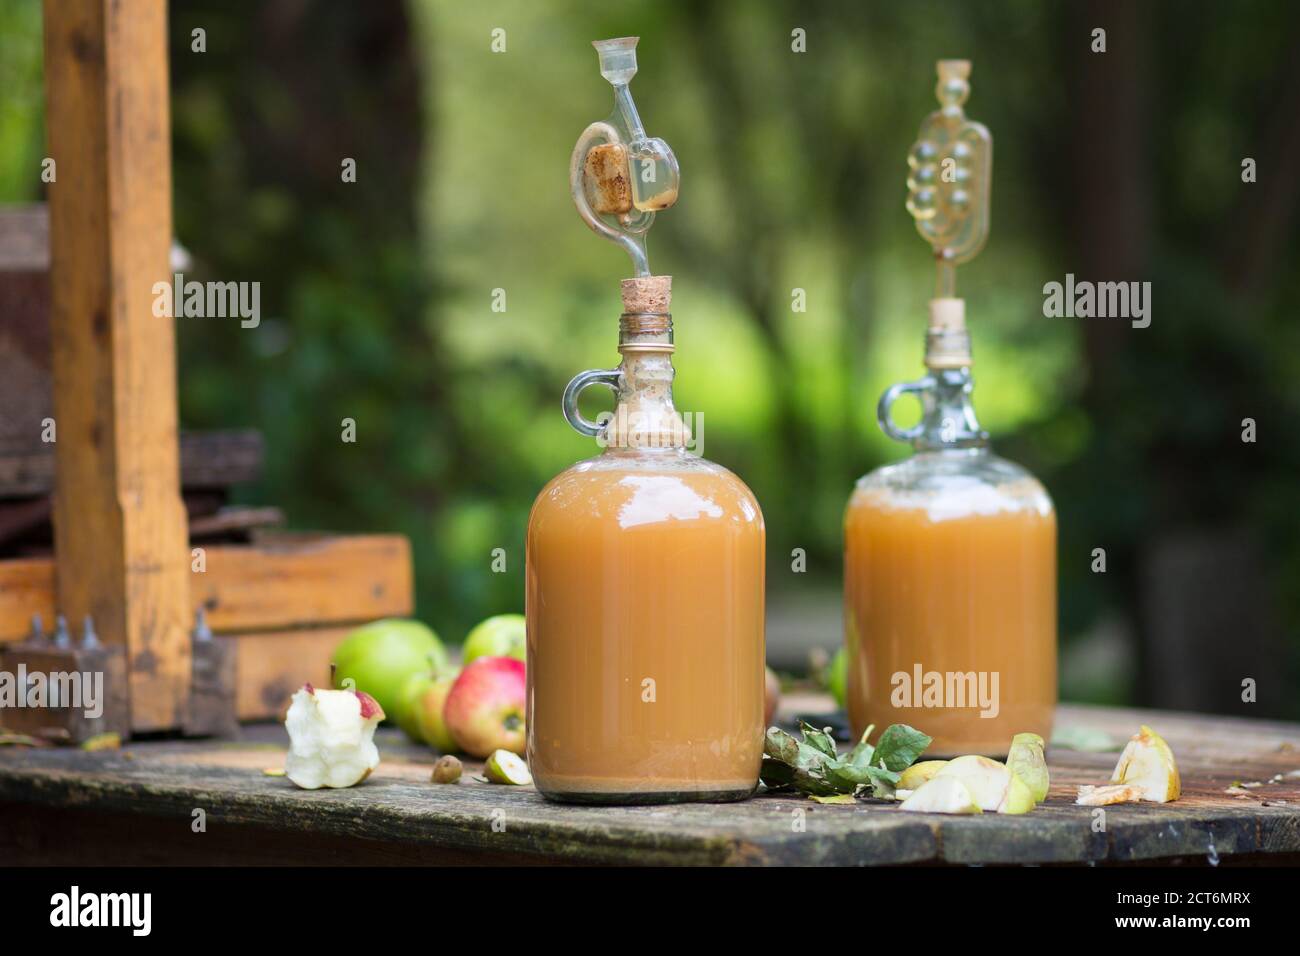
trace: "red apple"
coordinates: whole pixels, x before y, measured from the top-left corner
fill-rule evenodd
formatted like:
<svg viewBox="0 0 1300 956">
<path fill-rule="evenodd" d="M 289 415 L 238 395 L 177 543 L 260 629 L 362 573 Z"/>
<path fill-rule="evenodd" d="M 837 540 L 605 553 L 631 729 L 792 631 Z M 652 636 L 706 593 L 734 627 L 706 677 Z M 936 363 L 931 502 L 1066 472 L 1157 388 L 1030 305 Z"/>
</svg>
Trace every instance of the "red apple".
<svg viewBox="0 0 1300 956">
<path fill-rule="evenodd" d="M 525 751 L 526 684 L 524 662 L 508 657 L 479 657 L 465 667 L 450 689 L 444 707 L 444 720 L 448 730 L 460 748 L 474 757 L 483 758 L 500 748 L 522 755 Z"/>
</svg>

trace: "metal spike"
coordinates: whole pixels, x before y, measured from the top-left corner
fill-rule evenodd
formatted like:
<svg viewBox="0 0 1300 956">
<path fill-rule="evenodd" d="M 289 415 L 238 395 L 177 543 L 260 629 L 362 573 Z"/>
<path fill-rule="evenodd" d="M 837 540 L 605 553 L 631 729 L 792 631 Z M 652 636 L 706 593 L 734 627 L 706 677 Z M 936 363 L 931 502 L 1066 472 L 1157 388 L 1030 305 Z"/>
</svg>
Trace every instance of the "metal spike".
<svg viewBox="0 0 1300 956">
<path fill-rule="evenodd" d="M 44 638 L 43 624 L 43 620 L 40 613 L 34 613 L 31 617 L 31 628 L 29 638 L 35 642 Z"/>
<path fill-rule="evenodd" d="M 91 615 L 87 614 L 84 618 L 82 637 L 82 647 L 85 649 L 92 649 L 100 646 L 100 642 L 95 631 Z"/>
<path fill-rule="evenodd" d="M 205 609 L 201 606 L 197 611 L 195 617 L 195 623 L 192 635 L 193 642 L 205 642 L 213 640 L 213 634 L 207 622 Z"/>
<path fill-rule="evenodd" d="M 54 635 L 54 642 L 57 647 L 67 647 L 71 646 L 71 638 L 65 616 L 59 615 L 56 619 L 56 629 Z"/>
</svg>

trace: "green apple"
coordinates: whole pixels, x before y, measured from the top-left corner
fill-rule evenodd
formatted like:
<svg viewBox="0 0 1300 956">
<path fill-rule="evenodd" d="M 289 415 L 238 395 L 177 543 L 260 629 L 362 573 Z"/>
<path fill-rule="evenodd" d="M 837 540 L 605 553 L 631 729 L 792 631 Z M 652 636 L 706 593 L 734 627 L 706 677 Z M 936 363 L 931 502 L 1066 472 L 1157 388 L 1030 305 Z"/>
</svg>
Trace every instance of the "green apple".
<svg viewBox="0 0 1300 956">
<path fill-rule="evenodd" d="M 426 685 L 414 704 L 419 739 L 444 754 L 450 754 L 459 750 L 453 737 L 447 727 L 444 717 L 445 701 L 460 671 L 454 671 L 439 676 Z"/>
<path fill-rule="evenodd" d="M 846 650 L 842 647 L 837 650 L 828 667 L 826 676 L 827 688 L 840 708 L 846 707 Z"/>
<path fill-rule="evenodd" d="M 1041 802 L 1046 798 L 1050 784 L 1050 778 L 1044 755 L 1044 742 L 1042 737 L 1033 733 L 1021 733 L 1014 736 L 1011 743 L 1006 763 L 1013 775 L 1020 777 L 1029 788 L 1036 802 Z"/>
<path fill-rule="evenodd" d="M 448 664 L 447 652 L 436 634 L 424 624 L 415 620 L 385 619 L 369 623 L 352 631 L 335 650 L 333 657 L 335 688 L 344 688 L 346 679 L 354 682 L 353 689 L 367 693 L 376 699 L 390 719 L 403 723 L 403 692 L 412 675 L 446 671 Z"/>
<path fill-rule="evenodd" d="M 396 720 L 399 726 L 414 743 L 425 743 L 419 722 L 419 709 L 421 700 L 425 694 L 433 685 L 437 677 L 432 671 L 412 674 L 403 685 L 399 698 L 399 708 Z"/>
<path fill-rule="evenodd" d="M 480 657 L 511 657 L 522 661 L 526 659 L 525 618 L 523 614 L 502 614 L 487 618 L 472 629 L 468 635 L 463 646 L 463 663 L 467 664 Z"/>
</svg>

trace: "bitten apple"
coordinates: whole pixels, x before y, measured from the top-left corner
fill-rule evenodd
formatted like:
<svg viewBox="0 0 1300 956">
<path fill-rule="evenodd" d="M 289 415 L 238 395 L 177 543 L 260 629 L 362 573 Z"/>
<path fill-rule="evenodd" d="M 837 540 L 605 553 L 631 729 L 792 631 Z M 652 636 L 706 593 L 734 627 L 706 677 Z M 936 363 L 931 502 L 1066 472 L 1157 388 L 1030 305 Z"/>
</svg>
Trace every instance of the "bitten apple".
<svg viewBox="0 0 1300 956">
<path fill-rule="evenodd" d="M 499 748 L 523 755 L 525 751 L 526 733 L 526 697 L 525 666 L 523 662 L 510 657 L 480 657 L 465 667 L 450 689 L 443 711 L 446 726 L 459 748 L 472 756 L 484 758 Z"/>
<path fill-rule="evenodd" d="M 374 731 L 385 715 L 378 703 L 369 694 L 348 690 L 318 690 L 307 684 L 294 694 L 285 720 L 290 742 L 285 768 L 286 774 L 293 783 L 305 789 L 350 787 L 364 780 L 379 763 L 379 754 L 373 741 Z"/>
</svg>

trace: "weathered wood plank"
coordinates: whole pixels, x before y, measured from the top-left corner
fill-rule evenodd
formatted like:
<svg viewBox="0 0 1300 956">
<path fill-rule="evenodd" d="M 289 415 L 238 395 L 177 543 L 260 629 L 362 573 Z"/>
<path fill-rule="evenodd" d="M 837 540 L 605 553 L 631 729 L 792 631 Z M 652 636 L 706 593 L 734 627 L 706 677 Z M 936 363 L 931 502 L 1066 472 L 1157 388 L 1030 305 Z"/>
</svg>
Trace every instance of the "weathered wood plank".
<svg viewBox="0 0 1300 956">
<path fill-rule="evenodd" d="M 409 541 L 400 535 L 310 536 L 283 535 L 255 545 L 213 545 L 205 548 L 206 572 L 191 574 L 190 598 L 193 608 L 205 607 L 210 625 L 219 633 L 286 630 L 294 627 L 361 622 L 381 617 L 409 615 L 413 608 L 413 581 Z M 32 614 L 40 614 L 49 628 L 55 616 L 54 565 L 48 557 L 0 561 L 0 643 L 25 638 Z M 183 554 L 187 567 L 193 567 L 188 549 Z"/>
<path fill-rule="evenodd" d="M 470 861 L 697 864 L 1100 863 L 1152 860 L 1268 859 L 1271 855 L 1300 853 L 1300 777 L 1269 786 L 1266 797 L 1237 798 L 1221 793 L 1240 774 L 1280 773 L 1300 766 L 1298 725 L 1211 718 L 1161 713 L 1062 707 L 1061 722 L 1113 726 L 1126 735 L 1144 721 L 1164 732 L 1179 757 L 1187 796 L 1174 804 L 1107 807 L 1105 831 L 1095 831 L 1093 809 L 1073 805 L 1075 784 L 1105 779 L 1116 756 L 1050 751 L 1053 786 L 1047 803 L 1025 816 L 950 817 L 903 813 L 892 805 L 823 806 L 792 796 L 763 795 L 739 804 L 596 808 L 560 806 L 543 800 L 532 788 L 499 787 L 470 780 L 475 764 L 456 787 L 428 783 L 433 754 L 405 743 L 397 731 L 381 731 L 382 765 L 365 784 L 348 790 L 306 792 L 261 770 L 282 764 L 285 739 L 281 727 L 246 728 L 257 739 L 235 747 L 170 743 L 131 745 L 127 752 L 90 754 L 55 750 L 0 753 L 0 801 L 146 815 L 181 826 L 200 805 L 225 828 L 282 834 L 279 863 L 310 858 L 312 840 L 355 841 L 358 847 L 393 847 L 392 858 Z M 1232 755 L 1209 754 L 1202 741 L 1233 737 Z"/>
<path fill-rule="evenodd" d="M 186 489 L 226 488 L 237 483 L 256 480 L 261 474 L 264 455 L 264 445 L 261 434 L 254 429 L 183 433 L 180 437 L 181 484 Z M 22 448 L 12 447 L 0 453 L 0 496 L 31 496 L 47 494 L 55 487 L 55 447 L 37 441 L 41 431 L 40 419 L 28 422 L 27 430 L 33 443 Z"/>
<path fill-rule="evenodd" d="M 61 866 L 83 868 L 89 866 L 257 866 L 282 864 L 288 860 L 310 866 L 412 866 L 562 864 L 568 861 L 551 858 L 493 854 L 487 850 L 459 851 L 433 844 L 398 844 L 322 833 L 304 841 L 301 834 L 245 825 L 227 826 L 218 819 L 211 820 L 207 831 L 197 837 L 186 820 L 83 808 L 48 807 L 36 804 L 0 803 L 0 858 L 8 866 Z"/>
<path fill-rule="evenodd" d="M 54 565 L 52 558 L 11 558 L 0 562 L 0 643 L 22 640 L 27 636 L 32 615 L 40 614 L 47 628 L 52 626 L 55 612 Z"/>
<path fill-rule="evenodd" d="M 171 206 L 170 131 L 165 0 L 143 0 L 127 5 L 105 0 L 47 0 L 44 6 L 45 74 L 49 152 L 57 164 L 57 179 L 49 186 L 52 366 L 57 429 L 54 516 L 59 605 L 73 620 L 92 614 L 103 641 L 129 647 L 132 726 L 140 731 L 178 727 L 186 714 L 190 674 L 188 574 L 185 569 L 186 520 L 179 485 L 174 320 L 153 315 L 153 285 L 170 276 Z"/>
<path fill-rule="evenodd" d="M 283 629 L 323 624 L 361 621 L 388 616 L 405 616 L 413 610 L 413 574 L 409 541 L 401 535 L 313 536 L 276 536 L 254 546 L 215 546 L 207 548 L 207 572 L 194 575 L 192 595 L 195 606 L 205 606 L 213 629 L 222 632 Z"/>
</svg>

